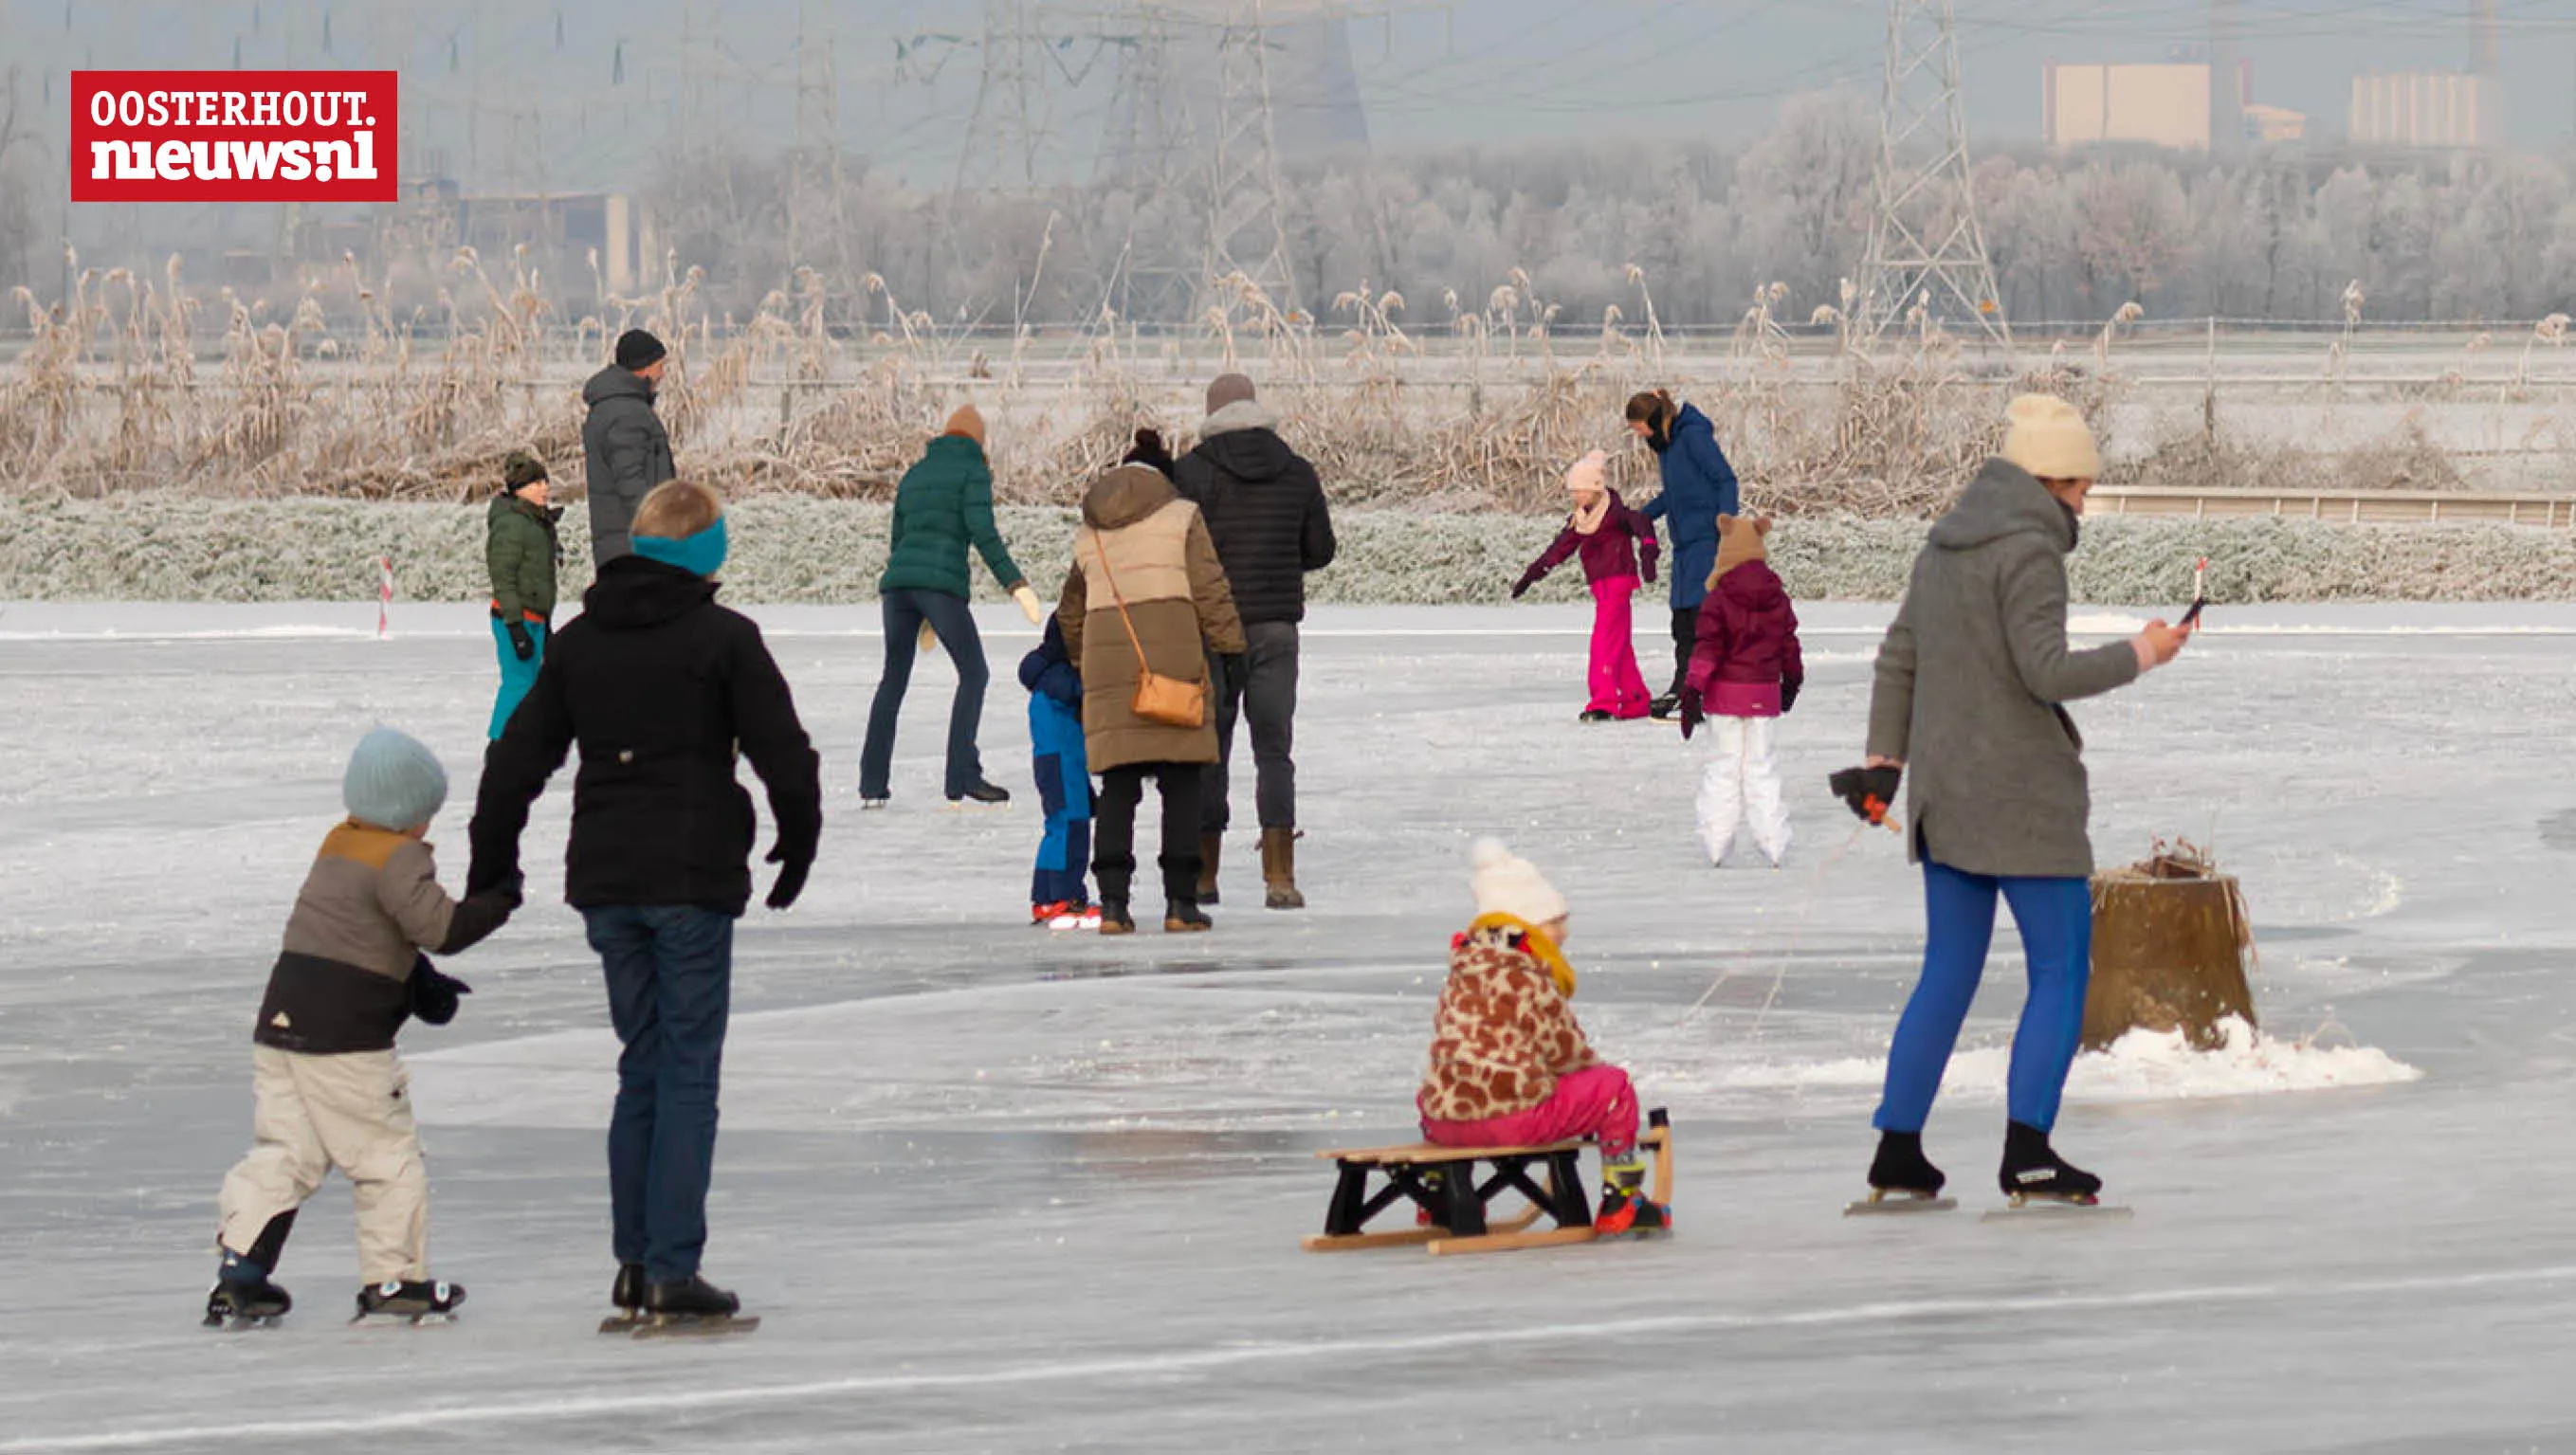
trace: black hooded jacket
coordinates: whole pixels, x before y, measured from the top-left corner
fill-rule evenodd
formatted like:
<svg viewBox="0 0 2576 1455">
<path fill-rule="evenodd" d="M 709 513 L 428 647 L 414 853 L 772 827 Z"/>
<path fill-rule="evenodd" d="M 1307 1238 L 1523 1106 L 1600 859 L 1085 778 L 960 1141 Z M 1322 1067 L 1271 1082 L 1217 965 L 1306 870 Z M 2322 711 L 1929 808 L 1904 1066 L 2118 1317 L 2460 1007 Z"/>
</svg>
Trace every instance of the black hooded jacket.
<svg viewBox="0 0 2576 1455">
<path fill-rule="evenodd" d="M 821 829 L 819 760 L 796 712 L 788 686 L 751 620 L 715 603 L 716 584 L 677 567 L 628 555 L 608 562 L 584 598 L 585 611 L 550 640 L 537 681 L 487 755 L 470 832 L 473 856 L 468 885 L 502 884 L 518 871 L 518 846 L 531 804 L 576 741 L 581 749 L 567 862 L 566 899 L 575 907 L 687 905 L 739 914 L 749 900 L 756 823 L 751 797 L 736 779 L 736 754 L 747 757 L 764 782 L 785 860 L 811 864 Z"/>
<path fill-rule="evenodd" d="M 1244 625 L 1302 621 L 1305 609 L 1304 574 L 1329 567 L 1336 555 L 1336 542 L 1325 497 L 1316 470 L 1276 435 L 1273 417 L 1257 403 L 1247 401 L 1224 408 L 1208 418 L 1200 445 L 1178 461 L 1173 477 L 1181 494 L 1199 507 L 1232 590 Z"/>
</svg>

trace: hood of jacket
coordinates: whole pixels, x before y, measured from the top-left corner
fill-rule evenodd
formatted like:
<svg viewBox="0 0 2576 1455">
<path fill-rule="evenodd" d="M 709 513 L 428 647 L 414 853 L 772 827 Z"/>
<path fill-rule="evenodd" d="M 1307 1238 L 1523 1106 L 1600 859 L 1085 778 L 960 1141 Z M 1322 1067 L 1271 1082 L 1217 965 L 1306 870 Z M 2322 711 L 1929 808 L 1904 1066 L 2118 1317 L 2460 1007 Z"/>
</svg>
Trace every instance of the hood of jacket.
<svg viewBox="0 0 2576 1455">
<path fill-rule="evenodd" d="M 1785 586 L 1766 561 L 1757 559 L 1738 563 L 1716 579 L 1711 588 L 1717 594 L 1737 605 L 1751 611 L 1763 610 L 1787 603 Z"/>
<path fill-rule="evenodd" d="M 1082 508 L 1083 524 L 1100 531 L 1118 530 L 1140 522 L 1179 498 L 1174 482 L 1157 470 L 1147 465 L 1121 465 L 1102 475 L 1088 490 Z"/>
<path fill-rule="evenodd" d="M 1278 478 L 1288 470 L 1297 457 L 1276 432 L 1278 416 L 1259 401 L 1243 401 L 1223 407 L 1204 421 L 1198 451 L 1231 477 L 1248 482 L 1262 482 Z"/>
<path fill-rule="evenodd" d="M 719 585 L 682 568 L 636 556 L 614 558 L 599 569 L 597 579 L 584 595 L 584 619 L 602 630 L 635 630 L 656 627 L 712 604 Z"/>
<path fill-rule="evenodd" d="M 1714 426 L 1695 405 L 1684 403 L 1679 406 L 1667 430 L 1658 435 L 1650 434 L 1648 440 L 1651 449 L 1659 455 L 1668 450 L 1684 431 L 1696 429 L 1714 435 Z"/>
<path fill-rule="evenodd" d="M 2076 518 L 2029 473 L 1999 457 L 1989 459 L 1952 508 L 1933 527 L 1928 538 L 1933 545 L 1953 551 L 1970 550 L 2016 534 L 2039 534 L 2061 555 L 2073 550 L 2077 539 Z"/>
<path fill-rule="evenodd" d="M 632 397 L 650 406 L 654 396 L 653 384 L 627 369 L 613 364 L 602 369 L 588 380 L 583 388 L 582 397 L 586 406 L 594 407 L 606 400 L 619 397 Z"/>
<path fill-rule="evenodd" d="M 552 529 L 564 514 L 564 507 L 539 507 L 513 493 L 501 492 L 494 495 L 487 513 L 487 522 L 497 522 L 511 515 L 521 516 Z"/>
</svg>

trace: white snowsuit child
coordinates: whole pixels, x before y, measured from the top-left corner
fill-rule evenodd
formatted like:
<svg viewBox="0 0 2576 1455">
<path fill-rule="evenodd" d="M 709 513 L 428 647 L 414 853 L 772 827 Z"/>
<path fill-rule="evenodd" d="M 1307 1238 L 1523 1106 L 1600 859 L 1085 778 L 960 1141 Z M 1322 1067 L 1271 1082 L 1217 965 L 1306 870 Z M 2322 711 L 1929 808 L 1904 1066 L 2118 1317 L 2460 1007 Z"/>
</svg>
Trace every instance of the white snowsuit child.
<svg viewBox="0 0 2576 1455">
<path fill-rule="evenodd" d="M 1719 516 L 1720 550 L 1696 624 L 1696 641 L 1682 699 L 1683 732 L 1688 739 L 1705 719 L 1715 719 L 1716 752 L 1705 771 L 1697 805 L 1700 836 L 1712 866 L 1725 864 L 1741 828 L 1749 827 L 1757 847 L 1776 868 L 1791 844 L 1792 832 L 1782 799 L 1776 756 L 1776 721 L 1792 709 L 1804 681 L 1796 614 L 1780 580 L 1767 564 L 1764 540 L 1773 522 L 1768 520 Z"/>
</svg>

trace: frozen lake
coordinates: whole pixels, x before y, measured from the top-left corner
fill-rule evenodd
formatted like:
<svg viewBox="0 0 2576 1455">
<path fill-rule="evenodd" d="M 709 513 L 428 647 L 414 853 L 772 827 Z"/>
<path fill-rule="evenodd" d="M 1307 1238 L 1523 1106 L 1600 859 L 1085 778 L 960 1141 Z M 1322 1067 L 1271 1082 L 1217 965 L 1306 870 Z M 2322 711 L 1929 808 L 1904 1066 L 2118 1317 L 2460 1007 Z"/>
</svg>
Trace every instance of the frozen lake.
<svg viewBox="0 0 2576 1455">
<path fill-rule="evenodd" d="M 855 751 L 878 658 L 871 611 L 759 610 L 826 758 L 828 829 L 812 889 L 793 914 L 744 921 L 707 1271 L 766 1319 L 747 1339 L 636 1345 L 593 1335 L 610 1278 L 602 1133 L 614 1077 L 597 966 L 557 896 L 570 776 L 541 804 L 527 844 L 534 904 L 497 939 L 447 966 L 476 987 L 454 1027 L 406 1035 L 432 1173 L 434 1263 L 473 1294 L 454 1327 L 356 1331 L 339 1322 L 356 1278 L 345 1183 L 311 1207 L 279 1273 L 302 1306 L 275 1332 L 201 1332 L 218 1180 L 249 1141 L 248 1029 L 287 908 L 336 807 L 346 748 L 378 719 L 430 740 L 457 782 L 434 837 L 456 888 L 493 665 L 477 609 L 408 607 L 379 643 L 372 608 L 32 607 L 0 610 L 0 1267 L 0 1450 L 1290 1451 L 1339 1449 L 2530 1451 L 2576 1448 L 2576 1166 L 2564 1137 L 2576 1086 L 2576 802 L 2565 753 L 2576 716 L 2576 607 L 2226 610 L 2176 668 L 2076 713 L 2088 732 L 2104 861 L 2138 858 L 2157 834 L 2213 841 L 2254 908 L 2265 1037 L 2218 1057 L 2140 1045 L 2080 1063 L 2058 1144 L 2138 1211 L 2130 1224 L 1987 1226 L 2019 952 L 2007 933 L 1927 1143 L 1966 1205 L 1950 1217 L 1844 1222 L 1868 1161 L 1878 1069 L 1920 945 L 1919 888 L 1892 836 L 1856 833 L 1823 778 L 1856 759 L 1879 608 L 1808 610 L 1810 687 L 1782 736 L 1799 844 L 1782 872 L 1699 863 L 1689 818 L 1700 754 L 1663 727 L 1580 727 L 1584 616 L 1566 609 L 1325 611 L 1310 626 L 1300 730 L 1305 915 L 1224 907 L 1209 938 L 1067 939 L 1024 927 L 1037 825 L 1015 661 L 1034 636 L 1009 610 L 985 616 L 997 673 L 984 736 L 989 772 L 1023 797 L 1007 814 L 950 814 L 936 791 L 945 666 L 916 678 L 888 814 L 857 813 Z M 1332 1180 L 1315 1148 L 1409 1138 L 1411 1094 L 1449 937 L 1467 919 L 1467 840 L 1499 833 L 1568 892 L 1585 1024 L 1677 1126 L 1676 1240 L 1440 1261 L 1413 1252 L 1309 1256 Z M 1228 845 L 1232 898 L 1257 893 L 1252 838 Z"/>
</svg>

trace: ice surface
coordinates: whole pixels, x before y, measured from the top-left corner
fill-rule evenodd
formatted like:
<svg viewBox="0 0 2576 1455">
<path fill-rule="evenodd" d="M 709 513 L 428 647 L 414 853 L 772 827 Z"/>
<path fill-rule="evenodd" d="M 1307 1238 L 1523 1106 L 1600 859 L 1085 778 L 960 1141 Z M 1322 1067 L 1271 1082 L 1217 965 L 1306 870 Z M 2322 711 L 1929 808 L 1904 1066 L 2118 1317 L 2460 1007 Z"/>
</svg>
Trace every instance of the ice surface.
<svg viewBox="0 0 2576 1455">
<path fill-rule="evenodd" d="M 2565 900 L 2576 822 L 2564 761 L 2576 690 L 2576 608 L 2281 608 L 2225 612 L 2178 667 L 2083 707 L 2104 857 L 2134 858 L 2159 834 L 2213 842 L 2255 911 L 2263 1030 L 2210 1057 L 2146 1036 L 2079 1064 L 2059 1142 L 2139 1213 L 2130 1225 L 1985 1227 L 2019 957 L 2007 932 L 1928 1141 L 1964 1203 L 1949 1217 L 1853 1221 L 1879 1067 L 1919 949 L 1919 890 L 1892 836 L 1856 833 L 1822 782 L 1855 756 L 1879 607 L 1808 610 L 1814 680 L 1783 736 L 1799 843 L 1783 872 L 1698 864 L 1688 802 L 1700 753 L 1659 726 L 1579 727 L 1583 616 L 1559 609 L 1319 611 L 1310 633 L 1299 737 L 1307 914 L 1251 910 L 1253 844 L 1237 834 L 1216 935 L 1113 942 L 1023 928 L 1035 809 L 960 816 L 937 803 L 945 667 L 925 666 L 908 707 L 891 811 L 856 813 L 855 748 L 879 649 L 866 611 L 762 610 L 830 775 L 824 860 L 803 905 L 743 924 L 709 1266 L 767 1318 L 742 1341 L 635 1346 L 592 1334 L 610 1280 L 601 1145 L 613 1050 L 577 917 L 547 902 L 450 967 L 477 987 L 455 1026 L 405 1037 L 431 1156 L 437 1269 L 474 1290 L 453 1328 L 360 1332 L 338 1322 L 356 1277 L 343 1185 L 317 1199 L 280 1273 L 303 1303 L 281 1330 L 228 1336 L 197 1331 L 218 1180 L 248 1139 L 247 1028 L 285 910 L 334 808 L 346 745 L 379 718 L 426 735 L 458 780 L 436 836 L 454 884 L 493 665 L 474 609 L 396 604 L 396 639 L 373 641 L 373 608 L 19 606 L 0 609 L 0 1267 L 0 1449 L 1294 1451 L 1333 1449 L 1941 1450 L 2512 1450 L 2576 1448 L 2563 1371 L 2576 1351 L 2576 1170 L 2565 1129 L 2576 1062 L 2576 936 Z M 1536 858 L 1571 896 L 1584 1021 L 1677 1123 L 1679 1238 L 1464 1261 L 1299 1252 L 1330 1191 L 1315 1148 L 1401 1137 L 1448 935 L 1465 919 L 1464 846 L 1489 831 Z M 984 748 L 999 781 L 1027 785 L 1025 718 L 1008 669 L 1033 636 L 1008 610 L 983 616 L 997 665 Z M 527 842 L 533 882 L 556 882 L 566 817 L 562 790 L 541 803 Z M 2176 604 L 2084 611 L 2105 632 Z"/>
</svg>

